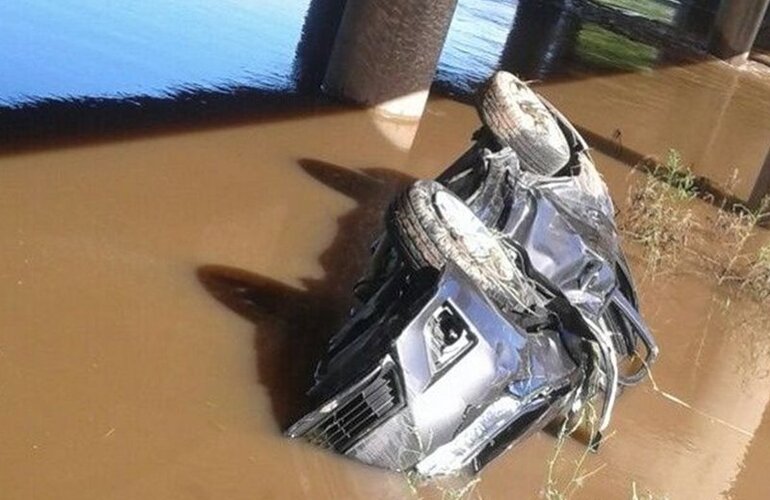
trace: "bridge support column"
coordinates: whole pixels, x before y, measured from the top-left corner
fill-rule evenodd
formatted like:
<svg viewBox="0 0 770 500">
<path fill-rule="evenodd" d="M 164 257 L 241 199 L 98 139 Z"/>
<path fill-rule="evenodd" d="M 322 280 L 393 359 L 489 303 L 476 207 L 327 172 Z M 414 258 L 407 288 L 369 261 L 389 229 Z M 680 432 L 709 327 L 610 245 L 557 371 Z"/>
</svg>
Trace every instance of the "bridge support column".
<svg viewBox="0 0 770 500">
<path fill-rule="evenodd" d="M 763 165 L 760 170 L 748 199 L 747 202 L 749 208 L 756 209 L 760 208 L 763 200 L 766 196 L 770 196 L 770 151 L 769 149 Z"/>
<path fill-rule="evenodd" d="M 743 64 L 748 58 L 768 7 L 770 0 L 722 0 L 717 12 L 714 26 L 711 37 L 710 48 L 711 52 L 718 57 L 736 65 Z"/>
<path fill-rule="evenodd" d="M 387 114 L 405 118 L 418 119 L 422 114 L 435 73 L 438 60 L 453 15 L 457 0 L 353 0 L 347 2 L 324 80 L 324 90 L 331 95 L 361 104 L 375 107 Z"/>
</svg>

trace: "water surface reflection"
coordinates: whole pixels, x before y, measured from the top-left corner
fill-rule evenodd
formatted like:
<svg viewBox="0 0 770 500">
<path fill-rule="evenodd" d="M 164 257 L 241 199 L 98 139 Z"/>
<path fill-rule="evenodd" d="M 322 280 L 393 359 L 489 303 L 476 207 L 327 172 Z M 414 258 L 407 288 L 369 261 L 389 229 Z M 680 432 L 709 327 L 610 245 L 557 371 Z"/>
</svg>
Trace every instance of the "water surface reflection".
<svg viewBox="0 0 770 500">
<path fill-rule="evenodd" d="M 0 5 L 0 106 L 11 107 L 62 100 L 129 99 L 189 97 L 190 93 L 220 93 L 243 88 L 264 93 L 317 92 L 345 0 L 163 0 L 158 2 L 121 0 L 107 3 L 91 0 L 30 0 L 22 3 L 6 2 Z M 565 65 L 570 58 L 612 69 L 629 69 L 593 52 L 611 51 L 626 55 L 645 50 L 630 46 L 621 38 L 596 40 L 586 49 L 585 22 L 646 43 L 664 45 L 665 33 L 650 33 L 646 18 L 627 14 L 627 10 L 614 5 L 620 0 L 603 0 L 613 7 L 587 0 L 568 2 L 552 0 L 459 0 L 456 12 L 439 65 L 437 81 L 455 93 L 470 93 L 500 64 L 527 76 L 544 78 Z M 643 65 L 658 63 L 653 59 Z"/>
<path fill-rule="evenodd" d="M 134 1 L 124 0 L 106 2 L 90 0 L 28 0 L 23 2 L 2 2 L 0 9 L 0 104 L 18 105 L 46 98 L 123 98 L 131 96 L 165 97 L 185 89 L 218 89 L 243 85 L 289 91 L 294 85 L 292 63 L 310 0 L 189 0 Z"/>
</svg>

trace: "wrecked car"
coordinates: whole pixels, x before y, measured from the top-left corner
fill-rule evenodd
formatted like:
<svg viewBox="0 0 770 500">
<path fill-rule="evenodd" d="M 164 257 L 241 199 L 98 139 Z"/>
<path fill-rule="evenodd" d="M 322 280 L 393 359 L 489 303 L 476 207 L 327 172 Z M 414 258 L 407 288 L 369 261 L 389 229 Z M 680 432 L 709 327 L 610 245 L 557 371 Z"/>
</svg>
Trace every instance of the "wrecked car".
<svg viewBox="0 0 770 500">
<path fill-rule="evenodd" d="M 288 428 L 287 435 L 302 438 L 365 463 L 399 471 L 414 471 L 426 477 L 480 469 L 504 450 L 556 420 L 574 419 L 589 402 L 600 400 L 596 437 L 608 426 L 619 388 L 640 382 L 659 351 L 639 312 L 633 282 L 619 243 L 612 201 L 591 159 L 587 145 L 567 119 L 513 75 L 499 71 L 482 94 L 479 112 L 483 124 L 471 148 L 435 180 L 418 180 L 397 197 L 386 214 L 386 230 L 374 245 L 371 265 L 354 292 L 362 303 L 331 339 L 308 394 L 313 409 Z"/>
</svg>

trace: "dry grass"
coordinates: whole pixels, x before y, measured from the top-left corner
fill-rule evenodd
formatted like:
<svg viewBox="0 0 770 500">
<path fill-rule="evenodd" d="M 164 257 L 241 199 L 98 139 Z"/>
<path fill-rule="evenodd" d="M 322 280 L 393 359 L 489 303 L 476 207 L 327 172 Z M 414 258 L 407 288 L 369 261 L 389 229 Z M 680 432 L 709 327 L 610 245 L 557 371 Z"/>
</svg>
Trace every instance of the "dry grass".
<svg viewBox="0 0 770 500">
<path fill-rule="evenodd" d="M 628 210 L 620 221 L 621 230 L 643 246 L 648 266 L 648 273 L 652 276 L 676 267 L 683 255 L 696 224 L 695 218 L 690 207 L 690 201 L 696 197 L 695 178 L 690 169 L 684 166 L 678 153 L 671 149 L 665 164 L 657 164 L 648 169 L 650 173 L 640 185 L 631 189 L 629 193 Z"/>
<path fill-rule="evenodd" d="M 649 491 L 640 492 L 637 487 L 636 482 L 632 482 L 632 489 L 631 500 L 665 500 L 669 498 L 666 496 L 657 496 Z"/>
<path fill-rule="evenodd" d="M 421 476 L 413 471 L 409 471 L 404 476 L 412 497 L 416 500 L 423 500 L 421 493 L 426 492 L 431 499 L 437 497 L 441 500 L 467 500 L 476 499 L 481 500 L 482 498 L 476 488 L 481 481 L 480 477 L 469 477 L 461 474 L 429 480 Z"/>
<path fill-rule="evenodd" d="M 564 458 L 564 448 L 567 440 L 577 433 L 585 433 L 592 439 L 596 434 L 599 418 L 593 406 L 589 403 L 584 405 L 576 420 L 566 419 L 560 428 L 553 454 L 547 463 L 547 471 L 545 483 L 542 494 L 546 500 L 567 500 L 583 487 L 587 480 L 601 471 L 607 464 L 603 464 L 589 471 L 586 467 L 586 462 L 592 449 L 591 445 L 586 445 L 582 452 L 575 460 L 569 461 Z M 602 442 L 608 438 L 610 436 L 603 438 Z"/>
<path fill-rule="evenodd" d="M 481 477 L 460 473 L 434 478 L 427 478 L 414 470 L 409 470 L 402 475 L 410 492 L 411 497 L 416 500 L 422 500 L 422 493 L 426 492 L 430 498 L 440 498 L 440 500 L 469 500 L 482 498 L 476 489 L 481 480 Z M 414 448 L 408 444 L 402 442 L 401 451 L 403 456 L 413 455 L 414 458 L 422 456 L 432 448 L 433 435 L 429 435 L 426 441 L 422 440 L 416 429 L 410 428 L 410 433 L 416 437 L 416 442 Z"/>
<path fill-rule="evenodd" d="M 620 220 L 620 227 L 624 234 L 639 243 L 644 248 L 648 275 L 654 277 L 678 268 L 685 255 L 695 255 L 698 271 L 714 276 L 718 285 L 733 286 L 738 292 L 744 292 L 757 301 L 763 301 L 770 298 L 770 243 L 756 251 L 747 250 L 758 226 L 770 220 L 770 196 L 765 198 L 758 208 L 752 210 L 742 205 L 727 205 L 727 201 L 723 201 L 716 215 L 707 220 L 694 214 L 692 204 L 698 193 L 696 176 L 683 163 L 679 154 L 671 149 L 665 163 L 646 167 L 649 173 L 641 184 L 630 189 L 627 211 Z M 722 188 L 729 198 L 734 199 L 738 177 L 736 171 Z"/>
<path fill-rule="evenodd" d="M 761 247 L 750 262 L 742 287 L 746 290 L 756 299 L 760 301 L 767 300 L 770 296 L 770 244 Z"/>
<path fill-rule="evenodd" d="M 754 251 L 748 248 L 758 226 L 770 219 L 770 196 L 764 199 L 757 208 L 752 210 L 742 205 L 727 207 L 723 205 L 712 222 L 704 250 L 697 253 L 700 259 L 709 265 L 719 285 L 732 285 L 739 291 L 744 292 L 757 301 L 763 301 L 770 297 L 770 243 Z M 733 180 L 738 178 L 733 174 Z"/>
<path fill-rule="evenodd" d="M 712 221 L 710 229 L 711 244 L 706 252 L 701 255 L 705 260 L 711 264 L 719 284 L 723 284 L 727 282 L 737 282 L 743 289 L 750 280 L 755 284 L 754 288 L 761 297 L 763 290 L 755 287 L 761 283 L 763 265 L 770 257 L 766 256 L 770 250 L 761 249 L 757 252 L 747 251 L 747 245 L 755 233 L 755 228 L 767 220 L 770 215 L 770 197 L 766 197 L 757 208 L 752 210 L 742 205 L 726 206 L 726 202 L 722 203 L 716 216 Z M 725 189 L 730 197 L 735 197 L 734 189 L 738 182 L 737 172 L 734 172 Z M 758 281 L 751 277 L 757 275 Z M 764 291 L 770 292 L 770 288 Z"/>
</svg>

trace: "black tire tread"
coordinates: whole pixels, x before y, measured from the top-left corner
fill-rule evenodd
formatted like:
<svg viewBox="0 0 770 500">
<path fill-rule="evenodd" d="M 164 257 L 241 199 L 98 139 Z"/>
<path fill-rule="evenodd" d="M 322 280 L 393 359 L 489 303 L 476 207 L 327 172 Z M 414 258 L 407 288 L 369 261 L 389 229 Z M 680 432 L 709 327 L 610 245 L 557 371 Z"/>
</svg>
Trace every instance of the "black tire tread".
<svg viewBox="0 0 770 500">
<path fill-rule="evenodd" d="M 510 74 L 500 77 L 500 72 L 493 77 L 482 95 L 479 110 L 481 120 L 503 146 L 511 147 L 519 157 L 523 168 L 537 174 L 549 176 L 554 174 L 565 166 L 570 158 L 569 146 L 555 119 L 541 102 L 543 116 L 552 121 L 546 128 L 552 133 L 547 134 L 525 128 L 517 119 L 520 113 L 509 88 L 505 83 L 511 78 L 516 79 Z"/>
<path fill-rule="evenodd" d="M 432 198 L 440 190 L 447 189 L 434 181 L 418 181 L 399 196 L 391 208 L 388 220 L 388 225 L 397 247 L 409 267 L 416 270 L 428 267 L 441 270 L 449 259 L 459 264 L 472 280 L 501 308 L 509 308 L 513 299 L 510 289 L 503 283 L 488 277 L 485 269 L 472 261 L 461 246 L 450 236 L 449 232 L 432 207 Z M 439 248 L 438 240 L 445 242 Z"/>
</svg>

